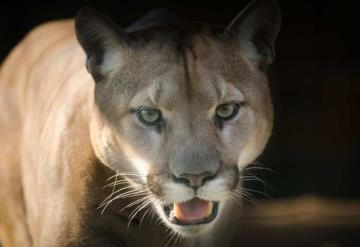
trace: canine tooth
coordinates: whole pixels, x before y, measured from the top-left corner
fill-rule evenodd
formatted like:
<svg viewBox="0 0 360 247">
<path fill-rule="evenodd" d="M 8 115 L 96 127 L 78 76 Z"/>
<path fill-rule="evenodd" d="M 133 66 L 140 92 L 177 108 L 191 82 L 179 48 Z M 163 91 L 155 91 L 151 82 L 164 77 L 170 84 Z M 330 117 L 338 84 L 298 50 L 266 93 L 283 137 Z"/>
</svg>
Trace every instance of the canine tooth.
<svg viewBox="0 0 360 247">
<path fill-rule="evenodd" d="M 207 216 L 210 216 L 212 214 L 213 206 L 213 202 L 209 201 L 208 209 Z"/>
<path fill-rule="evenodd" d="M 175 217 L 180 218 L 182 218 L 182 215 L 180 207 L 180 203 L 174 203 L 174 207 L 172 212 L 173 212 Z"/>
</svg>

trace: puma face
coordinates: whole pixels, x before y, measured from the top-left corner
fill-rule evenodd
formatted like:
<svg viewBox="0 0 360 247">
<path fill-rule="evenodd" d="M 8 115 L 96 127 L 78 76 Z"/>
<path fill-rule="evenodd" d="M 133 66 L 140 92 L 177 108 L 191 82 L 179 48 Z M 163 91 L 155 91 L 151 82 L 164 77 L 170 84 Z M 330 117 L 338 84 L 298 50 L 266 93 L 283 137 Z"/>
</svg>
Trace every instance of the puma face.
<svg viewBox="0 0 360 247">
<path fill-rule="evenodd" d="M 80 43 L 87 55 L 87 68 L 95 80 L 95 99 L 91 126 L 92 142 L 96 153 L 100 160 L 129 182 L 134 190 L 123 197 L 137 196 L 144 197 L 139 202 L 140 207 L 152 206 L 166 225 L 184 236 L 192 236 L 212 229 L 221 219 L 227 203 L 241 192 L 241 170 L 261 153 L 269 137 L 272 127 L 272 109 L 265 70 L 274 58 L 274 42 L 280 27 L 280 11 L 276 2 L 255 0 L 248 5 L 228 27 L 223 29 L 185 21 L 163 10 L 154 11 L 124 30 L 116 26 L 112 21 L 90 9 L 83 9 L 78 15 L 76 21 L 76 32 Z"/>
</svg>

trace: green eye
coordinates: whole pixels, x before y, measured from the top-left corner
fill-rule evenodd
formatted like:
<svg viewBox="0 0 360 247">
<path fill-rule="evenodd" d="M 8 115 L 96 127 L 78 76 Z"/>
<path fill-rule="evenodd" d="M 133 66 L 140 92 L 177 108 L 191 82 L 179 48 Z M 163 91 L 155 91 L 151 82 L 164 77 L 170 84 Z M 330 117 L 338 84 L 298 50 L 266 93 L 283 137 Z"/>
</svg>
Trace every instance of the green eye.
<svg viewBox="0 0 360 247">
<path fill-rule="evenodd" d="M 150 108 L 142 108 L 137 111 L 137 116 L 140 121 L 146 125 L 150 126 L 158 124 L 161 121 L 162 117 L 161 113 L 159 110 Z"/>
<path fill-rule="evenodd" d="M 240 108 L 240 104 L 236 103 L 226 103 L 218 106 L 216 110 L 216 116 L 222 120 L 229 120 L 235 117 L 238 112 L 239 108 Z"/>
</svg>

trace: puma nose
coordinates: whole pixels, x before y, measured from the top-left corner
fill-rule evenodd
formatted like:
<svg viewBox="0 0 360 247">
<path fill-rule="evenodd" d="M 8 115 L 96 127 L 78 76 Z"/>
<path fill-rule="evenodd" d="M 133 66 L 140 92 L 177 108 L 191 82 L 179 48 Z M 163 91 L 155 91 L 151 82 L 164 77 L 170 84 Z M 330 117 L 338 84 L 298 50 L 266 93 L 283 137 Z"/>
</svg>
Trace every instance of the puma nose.
<svg viewBox="0 0 360 247">
<path fill-rule="evenodd" d="M 181 174 L 181 175 L 177 177 L 178 176 L 173 175 L 174 180 L 177 182 L 185 184 L 190 187 L 194 188 L 195 189 L 201 187 L 206 182 L 213 179 L 216 175 L 209 172 L 203 172 L 205 173 L 197 174 Z"/>
</svg>

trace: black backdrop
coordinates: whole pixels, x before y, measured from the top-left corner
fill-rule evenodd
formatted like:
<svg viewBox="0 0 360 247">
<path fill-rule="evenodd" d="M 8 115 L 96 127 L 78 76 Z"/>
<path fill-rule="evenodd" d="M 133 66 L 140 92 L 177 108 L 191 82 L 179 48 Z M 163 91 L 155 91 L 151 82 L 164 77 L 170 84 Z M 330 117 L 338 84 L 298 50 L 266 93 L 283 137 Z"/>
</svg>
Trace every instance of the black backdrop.
<svg viewBox="0 0 360 247">
<path fill-rule="evenodd" d="M 277 58 L 269 73 L 275 110 L 275 129 L 267 149 L 259 160 L 265 167 L 269 167 L 273 171 L 263 171 L 260 176 L 272 185 L 273 189 L 266 187 L 266 192 L 271 198 L 293 196 L 310 193 L 334 197 L 360 197 L 359 135 L 360 119 L 358 110 L 360 94 L 360 63 L 359 59 L 360 29 L 356 6 L 348 1 L 282 0 L 280 4 L 283 12 L 283 26 L 277 44 Z M 0 60 L 2 60 L 12 47 L 34 26 L 48 20 L 73 17 L 81 6 L 92 6 L 107 13 L 123 26 L 125 26 L 151 9 L 157 7 L 165 7 L 184 17 L 214 23 L 227 24 L 248 1 L 240 0 L 235 2 L 224 0 L 214 2 L 200 1 L 187 2 L 181 1 L 146 1 L 142 0 L 132 1 L 111 0 L 73 1 L 67 0 L 42 2 L 38 0 L 7 1 L 0 4 Z M 259 189 L 263 190 L 262 185 L 251 184 Z"/>
</svg>

